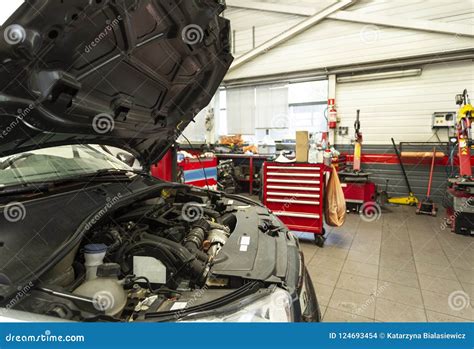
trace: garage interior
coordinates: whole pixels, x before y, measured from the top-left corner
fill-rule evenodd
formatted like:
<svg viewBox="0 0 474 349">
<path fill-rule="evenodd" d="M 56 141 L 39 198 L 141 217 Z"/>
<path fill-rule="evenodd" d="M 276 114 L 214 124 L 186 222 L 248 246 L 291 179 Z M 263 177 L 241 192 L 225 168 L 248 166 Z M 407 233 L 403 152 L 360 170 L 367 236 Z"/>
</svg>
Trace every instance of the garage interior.
<svg viewBox="0 0 474 349">
<path fill-rule="evenodd" d="M 0 266 L 0 320 L 115 322 L 472 322 L 474 318 L 474 102 L 474 0 L 206 0 L 86 1 L 68 2 L 51 1 L 5 2 L 14 14 L 3 24 L 0 45 L 3 78 L 0 105 Z"/>
<path fill-rule="evenodd" d="M 281 214 L 282 219 L 299 238 L 306 263 L 316 290 L 324 322 L 449 322 L 474 320 L 474 260 L 472 192 L 472 140 L 470 131 L 458 133 L 459 117 L 469 106 L 468 93 L 474 94 L 474 4 L 471 0 L 451 1 L 305 0 L 226 0 L 227 8 L 222 15 L 231 21 L 231 48 L 235 59 L 219 90 L 208 107 L 199 113 L 172 150 L 152 171 L 157 177 L 249 196 Z M 331 226 L 322 220 L 326 191 L 324 186 L 312 188 L 307 174 L 312 168 L 327 180 L 331 165 L 340 175 L 347 211 L 342 226 Z M 316 200 L 319 207 L 307 211 Z"/>
</svg>

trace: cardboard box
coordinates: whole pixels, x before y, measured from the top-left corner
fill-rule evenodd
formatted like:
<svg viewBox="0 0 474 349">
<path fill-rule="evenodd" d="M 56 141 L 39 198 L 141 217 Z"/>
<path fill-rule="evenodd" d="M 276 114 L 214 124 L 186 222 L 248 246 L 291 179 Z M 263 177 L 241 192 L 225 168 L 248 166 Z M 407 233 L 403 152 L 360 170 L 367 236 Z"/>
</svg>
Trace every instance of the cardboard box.
<svg viewBox="0 0 474 349">
<path fill-rule="evenodd" d="M 307 131 L 297 131 L 296 134 L 296 162 L 308 162 L 309 139 L 309 132 Z"/>
</svg>

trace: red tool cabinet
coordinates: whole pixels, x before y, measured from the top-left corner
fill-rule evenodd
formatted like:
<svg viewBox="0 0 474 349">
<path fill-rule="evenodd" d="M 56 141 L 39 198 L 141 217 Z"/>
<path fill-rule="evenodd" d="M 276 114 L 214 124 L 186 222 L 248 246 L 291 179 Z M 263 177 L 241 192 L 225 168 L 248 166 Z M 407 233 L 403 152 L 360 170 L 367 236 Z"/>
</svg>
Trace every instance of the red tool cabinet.
<svg viewBox="0 0 474 349">
<path fill-rule="evenodd" d="M 204 158 L 196 159 L 185 158 L 181 161 L 178 162 L 178 167 L 182 172 L 182 179 L 184 183 L 195 186 L 217 190 L 217 158 L 213 157 L 208 158 Z"/>
<path fill-rule="evenodd" d="M 323 210 L 325 179 L 325 166 L 321 164 L 295 163 L 279 163 L 265 162 L 263 168 L 263 201 L 266 206 L 287 225 L 290 230 L 305 232 L 310 232 L 320 236 L 324 235 L 323 219 Z"/>
</svg>

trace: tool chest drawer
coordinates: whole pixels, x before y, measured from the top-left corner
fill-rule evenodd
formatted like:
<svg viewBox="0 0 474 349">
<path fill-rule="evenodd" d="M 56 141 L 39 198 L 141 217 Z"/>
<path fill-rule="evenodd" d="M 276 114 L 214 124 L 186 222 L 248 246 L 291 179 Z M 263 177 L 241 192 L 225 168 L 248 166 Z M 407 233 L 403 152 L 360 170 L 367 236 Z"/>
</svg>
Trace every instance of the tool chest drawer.
<svg viewBox="0 0 474 349">
<path fill-rule="evenodd" d="M 265 162 L 263 168 L 263 201 L 266 206 L 287 225 L 290 230 L 308 232 L 319 234 L 324 234 L 323 223 L 323 200 L 324 196 L 325 168 L 323 164 L 294 163 L 288 164 Z"/>
</svg>

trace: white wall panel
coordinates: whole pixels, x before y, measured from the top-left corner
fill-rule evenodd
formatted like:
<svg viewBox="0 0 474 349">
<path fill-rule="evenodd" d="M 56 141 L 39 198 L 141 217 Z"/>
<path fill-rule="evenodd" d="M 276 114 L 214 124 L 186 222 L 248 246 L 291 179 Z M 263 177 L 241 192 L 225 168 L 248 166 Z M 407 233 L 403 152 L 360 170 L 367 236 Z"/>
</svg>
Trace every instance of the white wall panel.
<svg viewBox="0 0 474 349">
<path fill-rule="evenodd" d="M 271 24 L 263 26 L 257 26 L 255 29 L 256 47 L 271 39 L 277 35 L 294 26 L 300 22 L 302 18 L 294 18 L 292 19 L 287 19 L 283 21 L 277 21 Z"/>
<path fill-rule="evenodd" d="M 437 112 L 456 111 L 457 107 L 454 102 L 455 95 L 461 93 L 464 88 L 474 92 L 474 62 L 470 61 L 445 64 L 436 64 L 424 66 L 422 76 L 414 77 L 338 84 L 336 88 L 336 101 L 338 109 L 338 115 L 341 119 L 341 126 L 348 126 L 352 136 L 357 108 L 361 110 L 361 120 L 364 143 L 369 144 L 390 144 L 390 138 L 394 137 L 397 142 L 404 141 L 413 141 L 424 142 L 437 140 L 431 127 L 432 113 Z M 342 138 L 338 136 L 336 144 L 349 144 L 351 136 Z M 447 141 L 446 130 L 442 129 L 438 134 L 443 141 Z"/>
<path fill-rule="evenodd" d="M 294 38 L 260 56 L 228 74 L 226 80 L 254 77 L 321 68 L 337 65 L 355 64 L 384 59 L 393 59 L 415 55 L 470 48 L 474 47 L 474 38 L 412 30 L 407 30 L 327 19 Z M 361 0 L 354 5 L 344 10 L 363 14 L 391 16 L 399 18 L 415 19 L 474 25 L 474 0 L 461 0 L 455 1 L 443 0 Z M 237 36 L 236 45 L 236 57 L 249 51 L 252 45 L 252 26 L 256 26 L 256 42 L 257 46 L 293 26 L 306 17 L 261 11 L 232 8 L 226 12 L 225 16 L 230 19 Z M 310 6 L 312 2 L 316 8 L 319 4 L 318 0 L 299 2 L 291 0 L 278 0 L 272 2 Z M 242 39 L 247 35 L 248 39 Z"/>
<path fill-rule="evenodd" d="M 255 45 L 258 46 L 286 30 L 295 25 L 305 17 L 286 14 L 234 8 L 230 8 L 224 12 L 224 16 L 231 20 L 231 27 L 233 32 L 235 32 L 235 49 L 234 56 L 237 57 L 247 52 L 253 48 L 253 27 L 255 27 Z"/>
<path fill-rule="evenodd" d="M 233 52 L 234 56 L 239 56 L 244 53 L 247 52 L 253 48 L 252 29 L 248 29 L 246 30 L 236 31 L 234 36 L 233 37 L 235 41 L 234 44 L 233 42 L 235 48 L 235 52 Z"/>
<path fill-rule="evenodd" d="M 467 38 L 450 35 L 383 27 L 331 20 L 326 20 L 321 23 L 287 42 L 256 58 L 252 61 L 228 73 L 225 79 L 229 80 L 307 70 L 338 65 L 355 64 L 385 59 L 396 59 L 402 57 L 453 50 L 470 48 L 474 47 L 474 38 Z"/>
<path fill-rule="evenodd" d="M 365 14 L 378 14 L 386 16 L 392 16 L 403 17 L 413 19 L 419 19 L 441 21 L 449 22 L 446 18 L 459 15 L 470 15 L 472 25 L 472 16 L 474 12 L 474 2 L 471 0 L 420 0 L 370 0 L 366 1 L 361 1 L 347 10 Z"/>
<path fill-rule="evenodd" d="M 225 10 L 223 16 L 231 20 L 231 25 L 232 29 L 237 31 L 249 29 L 253 26 L 257 27 L 271 25 L 280 22 L 284 22 L 290 20 L 304 18 L 296 15 L 278 13 L 270 12 L 264 12 L 256 10 L 245 9 L 235 8 L 229 8 Z"/>
</svg>

